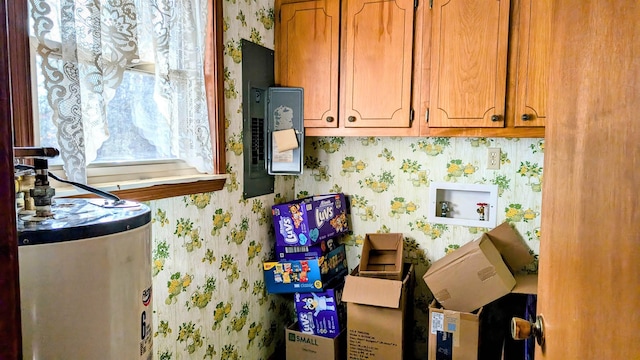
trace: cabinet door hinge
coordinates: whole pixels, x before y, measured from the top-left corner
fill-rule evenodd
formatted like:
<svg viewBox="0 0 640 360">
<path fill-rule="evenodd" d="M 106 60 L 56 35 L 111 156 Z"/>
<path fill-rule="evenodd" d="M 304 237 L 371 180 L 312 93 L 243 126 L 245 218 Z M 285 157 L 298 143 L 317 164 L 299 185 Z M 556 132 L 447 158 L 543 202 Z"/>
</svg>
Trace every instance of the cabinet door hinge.
<svg viewBox="0 0 640 360">
<path fill-rule="evenodd" d="M 425 115 L 425 122 L 428 123 L 429 121 L 429 108 L 427 108 Z"/>
<path fill-rule="evenodd" d="M 414 8 L 417 9 L 419 4 L 419 0 L 414 0 Z"/>
<path fill-rule="evenodd" d="M 281 9 L 279 9 L 278 14 L 278 22 L 281 23 Z"/>
<path fill-rule="evenodd" d="M 410 127 L 412 126 L 414 119 L 414 117 L 415 113 L 413 108 L 411 109 L 410 110 L 410 119 L 409 117 L 410 123 Z"/>
<path fill-rule="evenodd" d="M 429 9 L 432 9 L 433 7 L 433 0 L 429 0 Z"/>
</svg>

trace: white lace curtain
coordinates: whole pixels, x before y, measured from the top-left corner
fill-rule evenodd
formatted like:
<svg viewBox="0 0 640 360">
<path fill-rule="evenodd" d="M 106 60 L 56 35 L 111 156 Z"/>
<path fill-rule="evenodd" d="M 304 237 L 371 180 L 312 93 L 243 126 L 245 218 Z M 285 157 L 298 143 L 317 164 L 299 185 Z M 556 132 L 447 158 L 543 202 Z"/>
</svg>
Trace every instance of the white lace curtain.
<svg viewBox="0 0 640 360">
<path fill-rule="evenodd" d="M 153 54 L 149 61 L 155 63 L 155 82 L 154 97 L 166 124 L 152 124 L 158 120 L 137 117 L 135 125 L 144 135 L 146 130 L 162 125 L 169 133 L 172 155 L 183 160 L 200 171 L 210 173 L 214 170 L 203 72 L 207 11 L 207 0 L 30 0 L 33 32 L 38 44 L 37 54 L 42 57 L 41 68 L 48 102 L 53 111 L 53 122 L 57 128 L 57 138 L 67 178 L 84 184 L 87 180 L 86 167 L 95 159 L 99 148 L 109 137 L 105 107 L 113 97 L 126 69 L 143 61 L 142 54 Z M 51 31 L 59 28 L 59 39 L 52 39 Z M 146 139 L 152 143 L 157 140 L 150 136 Z"/>
</svg>

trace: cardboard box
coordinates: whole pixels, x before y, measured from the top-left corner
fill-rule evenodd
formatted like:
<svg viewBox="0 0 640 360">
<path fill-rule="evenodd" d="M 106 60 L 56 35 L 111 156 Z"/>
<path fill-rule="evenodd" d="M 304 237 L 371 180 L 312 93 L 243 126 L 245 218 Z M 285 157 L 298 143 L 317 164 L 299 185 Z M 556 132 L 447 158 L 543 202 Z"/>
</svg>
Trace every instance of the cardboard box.
<svg viewBox="0 0 640 360">
<path fill-rule="evenodd" d="M 341 245 L 321 258 L 302 260 L 288 260 L 263 262 L 263 269 L 266 289 L 270 293 L 320 292 L 333 278 L 345 276 L 348 271 L 345 248 L 345 245 Z"/>
<path fill-rule="evenodd" d="M 319 242 L 312 246 L 289 246 L 275 245 L 276 256 L 277 260 L 300 260 L 311 259 L 321 257 L 329 252 L 339 246 L 337 239 L 330 238 Z"/>
<path fill-rule="evenodd" d="M 373 277 L 396 280 L 402 280 L 403 264 L 403 235 L 400 233 L 387 233 L 385 234 L 374 233 L 370 234 L 366 234 L 363 245 L 360 262 L 359 271 L 360 276 Z"/>
<path fill-rule="evenodd" d="M 348 231 L 345 196 L 341 193 L 310 197 L 272 206 L 273 221 L 276 234 L 276 244 L 284 246 L 311 246 L 325 239 L 333 238 Z"/>
<path fill-rule="evenodd" d="M 346 308 L 342 301 L 342 294 L 344 286 L 344 278 L 334 286 L 329 285 L 323 292 L 315 292 L 295 293 L 294 300 L 299 327 L 300 331 L 306 334 L 316 335 L 326 337 L 333 338 L 338 336 L 346 326 Z"/>
<path fill-rule="evenodd" d="M 446 310 L 434 300 L 429 307 L 428 360 L 449 359 L 453 360 L 480 359 L 486 360 L 515 359 L 526 359 L 529 354 L 525 351 L 526 341 L 516 341 L 511 339 L 510 327 L 506 323 L 514 316 L 527 318 L 526 314 L 510 313 L 516 308 L 513 303 L 514 295 L 507 295 L 482 307 L 476 313 L 461 312 L 453 310 Z M 528 294 L 535 294 L 537 290 L 537 275 L 516 275 L 517 286 L 511 293 Z M 523 299 L 517 296 L 518 300 Z M 513 348 L 518 345 L 518 349 Z"/>
<path fill-rule="evenodd" d="M 409 299 L 413 299 L 414 277 L 414 266 L 410 264 L 404 264 L 404 275 L 402 281 L 358 276 L 357 269 L 350 275 L 346 277 L 342 300 L 347 304 L 347 359 L 352 360 L 387 360 L 392 359 L 397 360 L 412 358 L 412 351 L 407 341 L 412 340 L 411 331 L 413 324 L 411 313 L 411 306 L 407 306 Z"/>
<path fill-rule="evenodd" d="M 305 334 L 299 331 L 298 323 L 294 323 L 285 330 L 286 348 L 286 360 L 345 360 L 346 338 L 346 330 L 342 331 L 339 336 L 333 338 L 329 338 L 313 335 Z"/>
<path fill-rule="evenodd" d="M 466 360 L 478 358 L 478 351 L 480 324 L 480 309 L 476 314 L 443 309 L 435 300 L 429 305 L 429 327 L 428 350 L 428 360 L 438 360 L 442 359 L 455 360 Z"/>
<path fill-rule="evenodd" d="M 484 234 L 478 239 L 468 243 L 437 261 L 428 269 L 423 278 L 433 295 L 444 308 L 457 311 L 470 312 L 479 308 L 488 303 L 509 293 L 514 289 L 516 282 L 511 270 L 517 271 L 534 260 L 525 243 L 511 227 L 508 223 L 504 223 L 489 232 Z"/>
</svg>

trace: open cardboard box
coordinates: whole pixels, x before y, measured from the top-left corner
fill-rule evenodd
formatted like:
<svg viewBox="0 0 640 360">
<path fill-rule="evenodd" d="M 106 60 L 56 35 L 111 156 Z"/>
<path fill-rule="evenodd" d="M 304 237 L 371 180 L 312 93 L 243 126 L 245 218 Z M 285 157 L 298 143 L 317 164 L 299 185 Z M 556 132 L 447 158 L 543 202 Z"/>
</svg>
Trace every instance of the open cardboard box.
<svg viewBox="0 0 640 360">
<path fill-rule="evenodd" d="M 434 300 L 429 307 L 429 322 L 428 355 L 428 360 L 435 360 L 440 359 L 443 354 L 445 359 L 457 360 L 476 359 L 478 354 L 480 318 L 481 309 L 475 313 L 462 312 L 444 309 Z"/>
<path fill-rule="evenodd" d="M 432 264 L 423 277 L 425 282 L 438 302 L 446 309 L 466 312 L 470 312 L 513 291 L 518 292 L 522 291 L 517 288 L 518 282 L 513 274 L 532 262 L 534 259 L 525 243 L 510 225 L 505 222 L 477 239 L 466 244 Z"/>
<path fill-rule="evenodd" d="M 454 360 L 483 359 L 500 360 L 499 354 L 494 356 L 488 354 L 496 354 L 496 349 L 490 347 L 497 344 L 486 343 L 488 339 L 493 339 L 498 332 L 510 337 L 509 328 L 499 329 L 487 327 L 486 317 L 495 317 L 495 308 L 496 302 L 487 305 L 472 313 L 445 309 L 434 300 L 429 307 L 428 360 L 437 360 L 443 358 Z M 517 286 L 510 293 L 529 294 L 537 294 L 537 276 L 525 275 L 515 275 Z M 511 352 L 506 359 L 524 358 L 525 349 L 522 349 L 522 357 L 517 357 Z M 484 351 L 480 353 L 479 344 L 484 341 Z M 502 347 L 502 342 L 497 349 L 498 353 Z M 511 314 L 523 317 L 525 314 Z M 489 311 L 488 316 L 485 310 Z"/>
<path fill-rule="evenodd" d="M 402 280 L 403 270 L 403 235 L 400 233 L 372 233 L 366 235 L 364 240 L 359 267 L 360 276 L 369 277 L 374 277 L 395 280 Z"/>
<path fill-rule="evenodd" d="M 404 264 L 403 280 L 395 280 L 358 276 L 358 267 L 346 278 L 342 299 L 347 305 L 347 353 L 350 360 L 374 360 L 405 359 L 412 357 L 407 343 L 411 338 L 411 329 L 413 325 L 411 307 L 409 302 L 413 297 L 413 292 L 415 276 L 413 264 Z"/>
</svg>

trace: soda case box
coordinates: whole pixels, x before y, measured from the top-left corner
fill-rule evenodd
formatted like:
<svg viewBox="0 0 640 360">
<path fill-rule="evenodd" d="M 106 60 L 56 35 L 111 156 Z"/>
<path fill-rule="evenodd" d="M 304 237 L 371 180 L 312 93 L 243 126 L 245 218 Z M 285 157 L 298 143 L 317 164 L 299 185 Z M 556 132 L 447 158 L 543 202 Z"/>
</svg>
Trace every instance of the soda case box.
<svg viewBox="0 0 640 360">
<path fill-rule="evenodd" d="M 278 260 L 301 260 L 317 258 L 321 257 L 337 247 L 339 245 L 337 239 L 330 238 L 319 242 L 312 246 L 288 246 L 276 245 L 275 248 L 276 256 Z"/>
<path fill-rule="evenodd" d="M 327 254 L 319 258 L 302 260 L 292 260 L 270 261 L 263 263 L 264 277 L 266 289 L 270 293 L 321 292 L 333 278 L 344 276 L 348 271 L 345 248 L 345 245 L 341 245 Z"/>
<path fill-rule="evenodd" d="M 272 213 L 276 236 L 276 245 L 287 246 L 312 246 L 323 240 L 335 237 L 348 231 L 345 196 L 341 193 L 304 198 L 272 206 Z"/>
<path fill-rule="evenodd" d="M 323 292 L 313 292 L 295 293 L 294 300 L 300 331 L 306 334 L 332 338 L 339 336 L 346 324 L 346 307 L 341 301 L 344 284 L 344 278 L 334 280 L 335 286 L 329 284 Z"/>
</svg>

